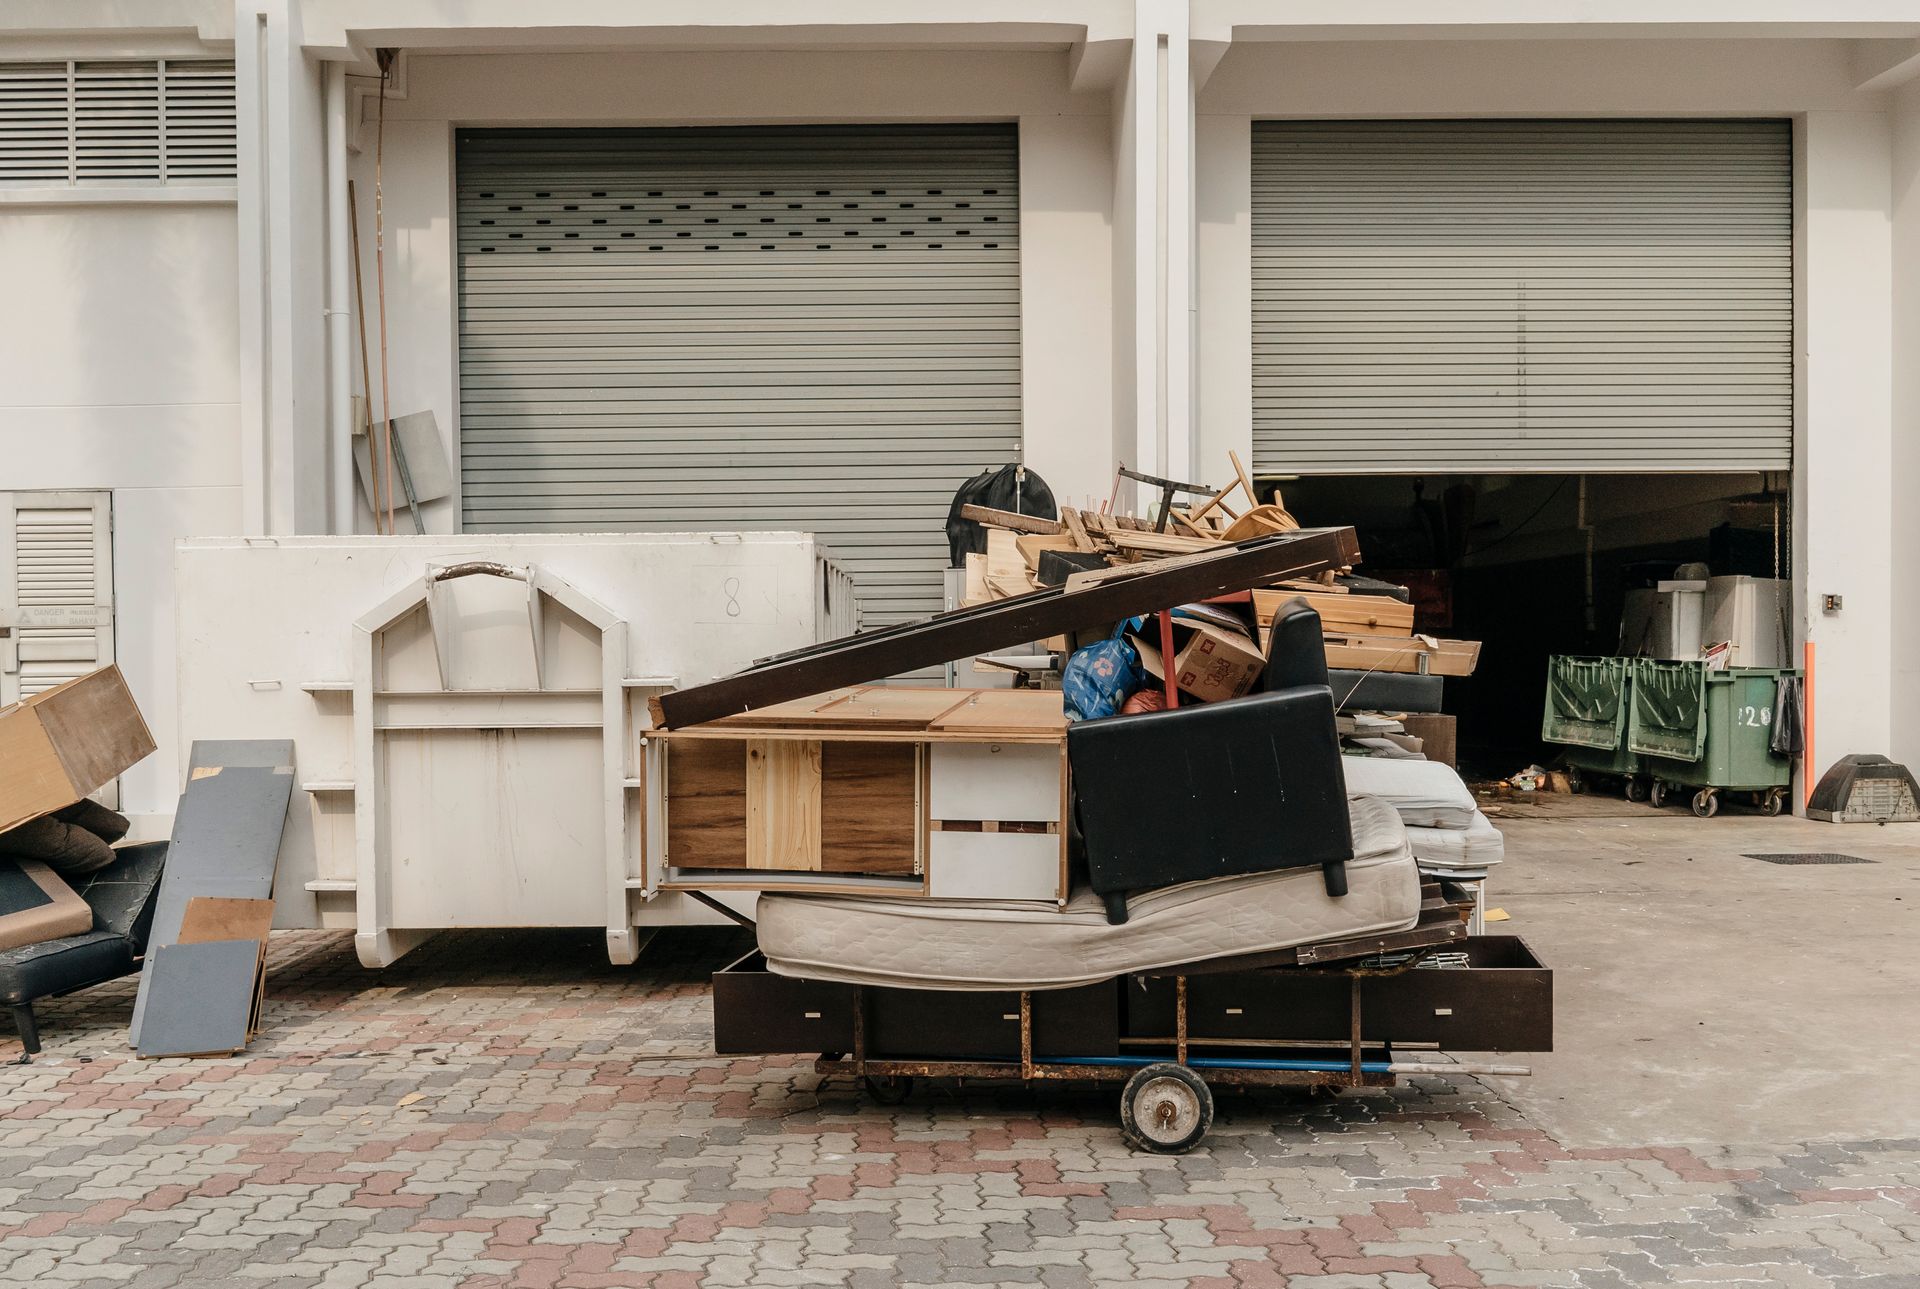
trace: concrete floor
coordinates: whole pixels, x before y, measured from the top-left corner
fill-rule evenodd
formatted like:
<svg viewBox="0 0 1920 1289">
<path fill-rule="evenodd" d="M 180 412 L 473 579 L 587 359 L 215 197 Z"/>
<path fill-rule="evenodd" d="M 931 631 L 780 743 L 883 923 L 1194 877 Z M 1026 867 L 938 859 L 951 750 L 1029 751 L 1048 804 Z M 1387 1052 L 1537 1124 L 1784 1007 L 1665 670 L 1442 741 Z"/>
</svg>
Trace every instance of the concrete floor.
<svg viewBox="0 0 1920 1289">
<path fill-rule="evenodd" d="M 1567 1146 L 1920 1138 L 1920 1134 L 1920 825 L 1845 826 L 1735 812 L 1700 821 L 1677 805 L 1660 811 L 1607 797 L 1540 794 L 1504 807 L 1496 821 L 1507 837 L 1507 861 L 1491 880 L 1489 905 L 1505 908 L 1512 920 L 1491 928 L 1523 935 L 1555 972 L 1556 1052 L 1531 1058 L 1533 1078 L 1491 1080 L 1534 1122 Z M 1835 851 L 1876 861 L 1857 865 L 1780 866 L 1744 857 L 1749 852 Z"/>
</svg>

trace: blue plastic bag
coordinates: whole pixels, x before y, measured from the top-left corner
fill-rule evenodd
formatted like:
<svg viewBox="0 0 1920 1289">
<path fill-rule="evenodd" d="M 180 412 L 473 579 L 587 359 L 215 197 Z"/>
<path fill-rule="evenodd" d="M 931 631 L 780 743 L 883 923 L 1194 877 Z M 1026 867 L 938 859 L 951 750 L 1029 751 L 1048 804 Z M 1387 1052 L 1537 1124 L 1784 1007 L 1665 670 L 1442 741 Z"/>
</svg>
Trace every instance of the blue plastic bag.
<svg viewBox="0 0 1920 1289">
<path fill-rule="evenodd" d="M 1128 630 L 1137 629 L 1136 620 L 1128 620 L 1119 624 L 1109 639 L 1079 649 L 1070 656 L 1063 670 L 1062 687 L 1067 713 L 1071 719 L 1092 720 L 1115 715 L 1130 696 L 1145 685 L 1146 676 L 1136 648 L 1124 638 Z"/>
</svg>

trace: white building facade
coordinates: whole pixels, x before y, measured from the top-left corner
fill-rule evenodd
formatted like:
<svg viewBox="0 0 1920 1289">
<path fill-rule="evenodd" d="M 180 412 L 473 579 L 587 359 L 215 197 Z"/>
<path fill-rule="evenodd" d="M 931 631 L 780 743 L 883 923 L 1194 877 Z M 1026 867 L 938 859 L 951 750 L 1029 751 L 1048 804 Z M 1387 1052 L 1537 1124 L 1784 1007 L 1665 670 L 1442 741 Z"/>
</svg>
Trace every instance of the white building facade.
<svg viewBox="0 0 1920 1289">
<path fill-rule="evenodd" d="M 0 454 L 16 693 L 101 656 L 118 658 L 164 748 L 122 783 L 127 810 L 164 815 L 178 790 L 170 549 L 178 537 L 373 532 L 349 455 L 362 391 L 394 414 L 432 412 L 455 487 L 422 507 L 431 532 L 750 526 L 818 529 L 854 570 L 879 618 L 930 608 L 953 483 L 980 468 L 1024 460 L 1067 505 L 1105 500 L 1118 462 L 1173 477 L 1213 478 L 1231 448 L 1263 473 L 1742 472 L 1790 480 L 1795 649 L 1813 662 L 1815 769 L 1854 750 L 1920 763 L 1920 607 L 1903 593 L 1920 553 L 1920 419 L 1920 7 L 1863 1 L 1629 4 L 1272 0 L 989 0 L 952 14 L 901 3 L 338 0 L 25 0 L 0 18 Z M 1540 206 L 1500 208 L 1512 175 L 1530 175 Z M 1419 257 L 1405 255 L 1407 227 L 1439 229 Z M 1400 228 L 1388 254 L 1368 229 Z"/>
</svg>

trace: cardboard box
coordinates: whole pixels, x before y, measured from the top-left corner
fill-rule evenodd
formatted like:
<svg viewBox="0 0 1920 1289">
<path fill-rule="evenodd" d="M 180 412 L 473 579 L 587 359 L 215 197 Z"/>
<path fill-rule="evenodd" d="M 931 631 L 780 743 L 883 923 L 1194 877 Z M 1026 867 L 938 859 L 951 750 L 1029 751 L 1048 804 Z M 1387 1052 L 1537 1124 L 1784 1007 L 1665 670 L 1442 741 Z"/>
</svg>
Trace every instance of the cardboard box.
<svg viewBox="0 0 1920 1289">
<path fill-rule="evenodd" d="M 1241 696 L 1250 690 L 1265 666 L 1265 657 L 1255 643 L 1246 636 L 1209 625 L 1175 619 L 1175 632 L 1184 639 L 1175 656 L 1175 682 L 1179 689 L 1203 701 L 1217 701 Z M 1164 681 L 1165 673 L 1158 648 L 1149 642 L 1133 636 L 1145 670 Z"/>
<path fill-rule="evenodd" d="M 1451 767 L 1457 764 L 1457 742 L 1456 719 L 1453 715 L 1436 713 L 1402 714 L 1400 720 L 1407 733 L 1421 740 L 1423 752 L 1427 759 L 1443 763 Z"/>
<path fill-rule="evenodd" d="M 156 749 L 154 741 L 117 667 L 111 665 L 0 710 L 0 831 L 76 802 L 112 780 Z"/>
</svg>

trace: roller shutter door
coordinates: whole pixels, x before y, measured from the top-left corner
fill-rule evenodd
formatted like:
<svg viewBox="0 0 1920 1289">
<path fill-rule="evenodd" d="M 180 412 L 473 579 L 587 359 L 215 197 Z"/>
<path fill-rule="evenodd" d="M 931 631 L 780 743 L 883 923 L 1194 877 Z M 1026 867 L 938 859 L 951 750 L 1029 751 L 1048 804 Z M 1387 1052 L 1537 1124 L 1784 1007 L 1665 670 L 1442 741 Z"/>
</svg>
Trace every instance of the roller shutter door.
<svg viewBox="0 0 1920 1289">
<path fill-rule="evenodd" d="M 867 626 L 938 611 L 945 554 L 944 519 L 954 490 L 968 475 L 1020 458 L 1017 142 L 1014 126 L 462 131 L 458 151 L 462 510 L 467 531 L 798 529 L 818 533 L 857 580 Z"/>
<path fill-rule="evenodd" d="M 1253 138 L 1254 455 L 1263 473 L 1726 471 L 1790 466 L 1793 391 L 1791 134 L 1786 121 L 1256 122 Z"/>
</svg>

